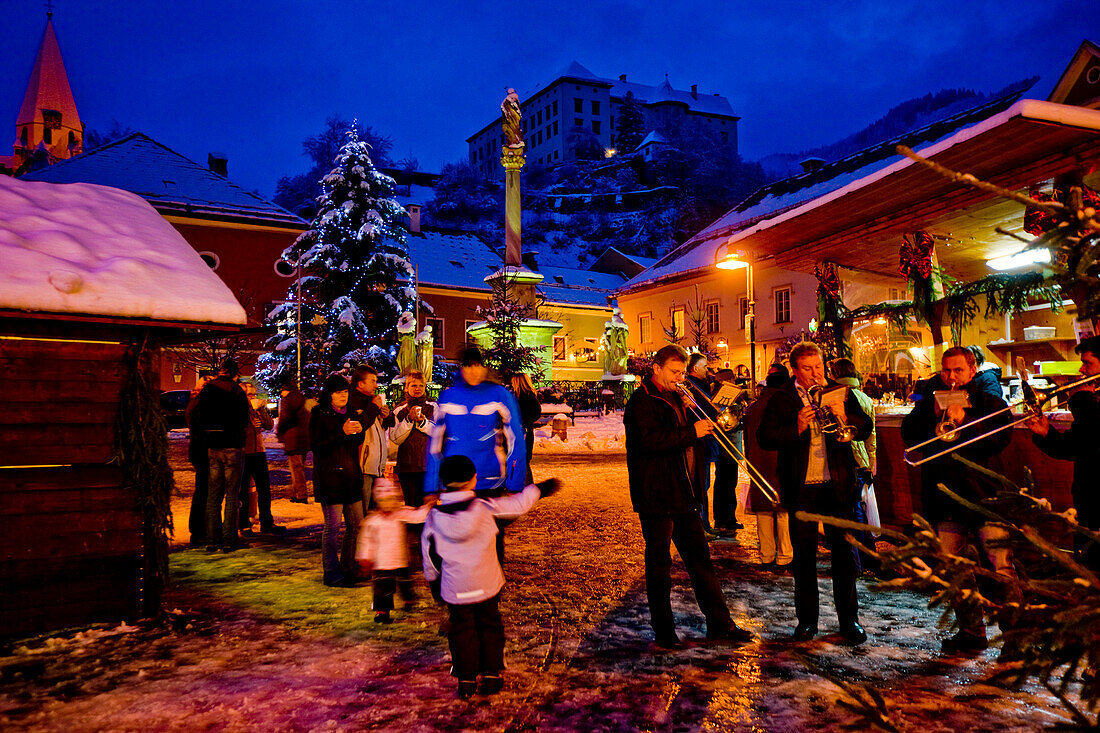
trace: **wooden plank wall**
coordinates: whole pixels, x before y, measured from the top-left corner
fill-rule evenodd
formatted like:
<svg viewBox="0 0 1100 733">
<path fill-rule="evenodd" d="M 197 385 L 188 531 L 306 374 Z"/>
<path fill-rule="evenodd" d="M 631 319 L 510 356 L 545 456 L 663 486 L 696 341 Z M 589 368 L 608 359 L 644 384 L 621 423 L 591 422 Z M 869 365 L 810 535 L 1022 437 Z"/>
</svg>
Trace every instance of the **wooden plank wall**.
<svg viewBox="0 0 1100 733">
<path fill-rule="evenodd" d="M 25 635 L 63 627 L 101 621 L 119 621 L 139 615 L 143 558 L 142 525 L 134 490 L 124 485 L 120 469 L 108 463 L 113 456 L 114 425 L 124 373 L 125 343 L 81 343 L 69 327 L 11 328 L 9 323 L 0 323 L 0 391 L 6 402 L 0 418 L 0 636 Z M 104 326 L 88 325 L 79 330 L 79 339 L 110 341 L 120 336 Z"/>
</svg>

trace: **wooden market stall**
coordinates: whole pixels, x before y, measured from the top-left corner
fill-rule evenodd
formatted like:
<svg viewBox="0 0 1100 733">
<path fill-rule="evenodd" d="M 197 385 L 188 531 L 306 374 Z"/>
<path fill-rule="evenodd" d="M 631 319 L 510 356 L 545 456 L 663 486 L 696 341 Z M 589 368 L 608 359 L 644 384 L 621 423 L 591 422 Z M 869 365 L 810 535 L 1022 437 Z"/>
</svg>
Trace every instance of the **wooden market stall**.
<svg viewBox="0 0 1100 733">
<path fill-rule="evenodd" d="M 0 177 L 0 390 L 6 401 L 0 424 L 0 637 L 31 634 L 78 624 L 131 619 L 156 612 L 165 565 L 171 471 L 167 468 L 165 430 L 156 408 L 156 344 L 185 330 L 237 328 L 245 323 L 245 313 L 230 292 L 188 244 L 149 204 L 131 193 L 96 185 L 35 183 Z"/>
<path fill-rule="evenodd" d="M 931 376 L 944 349 L 953 343 L 981 345 L 1007 377 L 1015 374 L 1015 356 L 1022 356 L 1031 370 L 1077 371 L 1072 348 L 1081 332 L 1093 329 L 1091 321 L 1078 322 L 1074 303 L 1067 298 L 1060 313 L 1034 298 L 1042 288 L 1022 289 L 1010 312 L 986 315 L 986 295 L 972 298 L 973 310 L 966 318 L 945 309 L 942 293 L 931 292 L 930 318 L 890 318 L 890 305 L 915 301 L 913 279 L 899 274 L 899 257 L 904 269 L 906 252 L 919 236 L 929 243 L 932 269 L 960 283 L 988 282 L 996 259 L 1021 251 L 1033 236 L 1025 226 L 1025 205 L 992 192 L 961 184 L 899 154 L 894 163 L 730 237 L 728 246 L 792 271 L 821 272 L 831 267 L 837 274 L 836 299 L 846 313 L 874 303 L 881 306 L 844 322 L 857 366 L 871 381 L 873 396 L 885 398 L 878 430 L 878 498 L 885 522 L 906 524 L 912 511 L 919 509 L 918 473 L 903 462 L 899 426 L 906 396 L 914 380 Z M 1100 110 L 1024 98 L 998 114 L 917 149 L 918 154 L 954 171 L 960 171 L 1021 194 L 1049 194 L 1065 179 L 1087 189 L 1100 189 Z M 1041 455 L 1031 443 L 1029 432 L 1020 428 L 1001 458 L 1005 476 L 1022 482 L 1026 466 L 1036 473 L 1038 493 L 1051 499 L 1057 510 L 1070 506 L 1071 464 Z M 1019 282 L 1041 283 L 1039 274 Z"/>
</svg>

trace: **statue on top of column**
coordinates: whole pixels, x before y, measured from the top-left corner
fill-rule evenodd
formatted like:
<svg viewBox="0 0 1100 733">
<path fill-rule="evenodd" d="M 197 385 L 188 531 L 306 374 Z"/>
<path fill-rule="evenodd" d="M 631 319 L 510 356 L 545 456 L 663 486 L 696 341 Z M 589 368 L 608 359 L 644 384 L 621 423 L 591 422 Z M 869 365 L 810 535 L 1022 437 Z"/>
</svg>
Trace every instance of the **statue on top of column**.
<svg viewBox="0 0 1100 733">
<path fill-rule="evenodd" d="M 507 95 L 501 104 L 502 120 L 502 128 L 505 136 L 507 148 L 520 148 L 525 147 L 521 126 L 521 119 L 522 115 L 519 98 L 514 88 L 508 88 Z"/>
</svg>

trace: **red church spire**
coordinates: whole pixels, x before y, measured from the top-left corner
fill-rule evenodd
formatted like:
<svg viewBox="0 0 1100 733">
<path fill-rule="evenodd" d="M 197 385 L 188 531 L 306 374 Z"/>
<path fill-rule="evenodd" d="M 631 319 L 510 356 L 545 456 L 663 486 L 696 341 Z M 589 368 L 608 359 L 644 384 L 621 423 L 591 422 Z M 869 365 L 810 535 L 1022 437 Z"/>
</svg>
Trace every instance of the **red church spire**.
<svg viewBox="0 0 1100 733">
<path fill-rule="evenodd" d="M 70 87 L 52 22 L 52 6 L 48 6 L 47 23 L 31 72 L 25 96 L 16 121 L 15 162 L 16 169 L 39 150 L 44 150 L 49 161 L 67 158 L 82 152 L 84 132 Z"/>
</svg>

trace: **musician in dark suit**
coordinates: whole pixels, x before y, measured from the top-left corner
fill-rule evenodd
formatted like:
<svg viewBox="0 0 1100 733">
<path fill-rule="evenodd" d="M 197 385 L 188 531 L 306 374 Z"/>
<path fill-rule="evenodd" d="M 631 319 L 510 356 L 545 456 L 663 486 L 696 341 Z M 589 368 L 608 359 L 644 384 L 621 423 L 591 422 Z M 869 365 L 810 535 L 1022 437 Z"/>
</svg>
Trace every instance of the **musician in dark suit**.
<svg viewBox="0 0 1100 733">
<path fill-rule="evenodd" d="M 859 495 L 854 456 L 850 444 L 838 442 L 836 434 L 823 432 L 815 411 L 812 391 L 817 387 L 840 387 L 825 378 L 825 365 L 820 347 L 811 342 L 802 342 L 790 352 L 790 363 L 795 378 L 778 389 L 757 432 L 758 443 L 764 450 L 777 450 L 779 487 L 782 506 L 791 514 L 791 533 L 794 555 L 792 570 L 795 581 L 795 605 L 798 622 L 793 638 L 797 641 L 811 640 L 818 631 L 819 612 L 817 578 L 817 523 L 797 520 L 793 515 L 798 510 L 852 520 Z M 825 524 L 826 535 L 831 547 L 831 569 L 834 599 L 842 638 L 851 645 L 862 643 L 868 637 L 858 620 L 858 603 L 855 584 L 857 574 L 854 548 L 845 541 L 842 530 Z M 849 391 L 843 402 L 824 409 L 831 410 L 837 420 L 853 427 L 855 441 L 869 438 L 873 422 L 860 406 L 854 394 Z"/>
<path fill-rule="evenodd" d="M 683 645 L 676 632 L 670 597 L 672 562 L 669 544 L 674 543 L 688 573 L 698 604 L 706 619 L 707 637 L 710 641 L 745 642 L 753 637 L 733 622 L 713 567 L 700 513 L 701 455 L 704 448 L 702 439 L 712 433 L 713 425 L 696 414 L 680 388 L 686 373 L 688 355 L 680 346 L 670 345 L 659 350 L 655 356 L 651 374 L 642 381 L 626 405 L 624 415 L 628 476 L 632 506 L 639 516 L 645 547 L 645 574 L 647 598 L 657 646 L 669 649 L 682 649 Z"/>
</svg>

